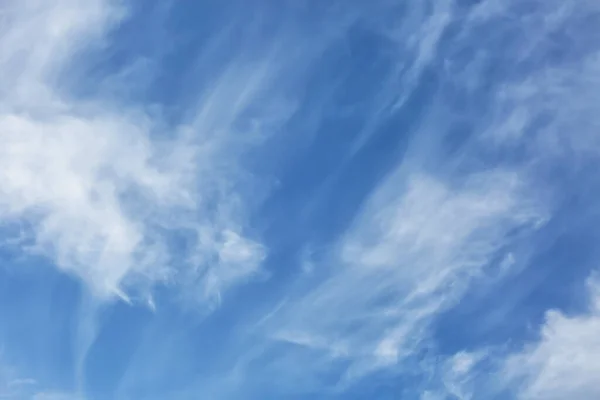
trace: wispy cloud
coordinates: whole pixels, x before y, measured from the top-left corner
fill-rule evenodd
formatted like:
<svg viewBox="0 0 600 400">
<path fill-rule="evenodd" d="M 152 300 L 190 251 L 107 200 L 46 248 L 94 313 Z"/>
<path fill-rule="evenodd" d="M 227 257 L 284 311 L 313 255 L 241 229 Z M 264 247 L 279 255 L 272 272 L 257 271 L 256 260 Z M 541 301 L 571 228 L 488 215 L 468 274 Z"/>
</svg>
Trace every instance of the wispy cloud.
<svg viewBox="0 0 600 400">
<path fill-rule="evenodd" d="M 412 173 L 406 180 L 399 171 L 382 185 L 367 204 L 353 226 L 333 253 L 321 266 L 329 277 L 287 304 L 267 322 L 273 339 L 312 349 L 325 351 L 331 359 L 346 359 L 350 362 L 343 375 L 352 380 L 381 368 L 398 366 L 400 361 L 417 353 L 427 336 L 427 326 L 438 312 L 454 304 L 473 280 L 482 275 L 491 258 L 509 244 L 506 234 L 515 227 L 534 226 L 542 214 L 530 203 L 522 182 L 510 173 L 498 171 L 472 177 L 456 187 L 451 187 L 425 175 Z"/>
<path fill-rule="evenodd" d="M 422 64 L 415 64 L 416 75 L 432 60 L 431 52 L 442 40 L 442 33 L 458 14 L 464 23 L 441 51 L 449 56 L 442 63 L 449 73 L 442 89 L 481 93 L 482 104 L 466 109 L 483 110 L 482 115 L 462 113 L 447 105 L 446 92 L 435 96 L 403 159 L 385 181 L 373 191 L 350 227 L 323 257 L 311 260 L 311 275 L 288 292 L 285 302 L 263 322 L 265 341 L 253 356 L 269 374 L 282 374 L 293 386 L 294 377 L 303 376 L 305 389 L 319 384 L 305 376 L 334 376 L 332 385 L 346 386 L 378 371 L 406 371 L 412 357 L 418 359 L 420 350 L 436 348 L 428 327 L 441 312 L 456 305 L 465 293 L 489 272 L 494 260 L 504 259 L 493 277 L 501 277 L 516 263 L 512 245 L 528 246 L 513 233 L 542 229 L 555 208 L 554 182 L 541 180 L 558 160 L 573 161 L 586 153 L 596 156 L 594 131 L 580 121 L 595 121 L 596 53 L 582 45 L 568 61 L 547 60 L 548 55 L 535 53 L 535 45 L 553 30 L 575 25 L 589 12 L 575 12 L 567 6 L 551 10 L 538 3 L 524 16 L 517 13 L 516 6 L 485 2 L 467 11 L 440 2 L 439 14 L 424 20 L 436 28 L 429 39 L 421 43 Z M 461 352 L 434 368 L 446 389 L 430 392 L 428 396 L 474 398 L 479 382 L 471 369 L 483 359 L 490 359 L 483 353 Z M 540 35 L 512 41 L 511 33 L 489 29 L 508 18 L 508 26 L 534 32 Z M 507 76 L 489 76 L 485 68 L 496 61 L 506 70 Z M 451 138 L 450 125 L 463 120 L 470 129 Z M 495 54 L 495 44 L 504 40 L 510 44 L 507 53 Z M 460 151 L 448 154 L 446 145 L 456 139 Z M 484 94 L 485 79 L 494 80 L 493 90 Z M 451 74 L 459 63 L 464 71 Z M 532 27 L 535 22 L 543 22 L 541 29 Z M 573 27 L 574 36 L 584 34 Z M 387 117 L 377 114 L 380 121 Z"/>
<path fill-rule="evenodd" d="M 547 400 L 571 398 L 586 399 L 596 399 L 600 394 L 597 379 L 600 368 L 598 357 L 600 353 L 600 344 L 597 333 L 600 328 L 600 312 L 598 307 L 600 296 L 597 273 L 593 274 L 586 282 L 587 296 L 587 310 L 568 314 L 558 310 L 547 310 L 543 323 L 533 333 L 534 337 L 518 344 L 514 340 L 509 344 L 482 349 L 474 353 L 460 352 L 447 358 L 442 362 L 443 368 L 438 368 L 440 387 L 430 392 L 443 399 L 454 396 L 463 399 L 499 396 L 499 395 L 526 400 Z"/>
<path fill-rule="evenodd" d="M 31 252 L 48 257 L 61 269 L 80 277 L 99 298 L 144 296 L 155 282 L 195 284 L 198 300 L 211 302 L 218 299 L 222 291 L 258 272 L 266 251 L 264 246 L 246 234 L 244 204 L 236 186 L 240 176 L 236 171 L 237 156 L 286 118 L 286 114 L 274 114 L 272 109 L 255 111 L 257 107 L 269 107 L 266 102 L 257 100 L 271 90 L 277 61 L 268 58 L 244 64 L 237 62 L 204 93 L 187 106 L 186 118 L 172 127 L 137 105 L 115 104 L 103 97 L 77 98 L 65 90 L 68 79 L 64 72 L 80 60 L 80 51 L 98 44 L 115 23 L 126 20 L 126 10 L 120 3 L 107 1 L 65 2 L 14 2 L 3 4 L 2 48 L 0 55 L 1 87 L 0 128 L 3 145 L 0 151 L 0 216 L 4 224 L 19 224 L 23 233 L 20 244 Z M 178 236 L 185 246 L 174 243 Z"/>
<path fill-rule="evenodd" d="M 100 326 L 97 318 L 105 302 L 117 297 L 129 302 L 142 302 L 155 309 L 154 286 L 167 285 L 193 309 L 210 310 L 220 303 L 223 293 L 258 274 L 268 249 L 248 230 L 246 208 L 258 195 L 249 173 L 243 172 L 239 163 L 243 154 L 273 132 L 290 116 L 291 109 L 275 91 L 281 67 L 275 48 L 268 43 L 260 55 L 239 57 L 223 68 L 224 72 L 196 95 L 180 105 L 182 118 L 174 122 L 161 118 L 161 113 L 141 105 L 118 101 L 100 91 L 90 96 L 79 96 L 69 89 L 87 83 L 69 77 L 70 72 L 84 65 L 84 55 L 100 51 L 110 32 L 129 19 L 124 2 L 94 0 L 90 2 L 64 0 L 59 2 L 31 1 L 9 1 L 0 6 L 2 21 L 0 28 L 0 187 L 0 233 L 5 244 L 28 256 L 41 256 L 62 271 L 81 280 L 85 286 L 72 345 L 74 356 L 74 380 L 79 395 L 83 396 L 86 384 L 85 367 L 88 351 L 95 342 Z M 136 86 L 130 75 L 120 76 L 118 69 L 114 75 L 95 77 L 111 83 Z M 35 398 L 64 398 L 57 394 L 44 393 Z"/>
<path fill-rule="evenodd" d="M 30 378 L 23 378 L 19 373 L 18 369 L 6 363 L 3 357 L 0 361 L 0 399 L 5 400 L 19 400 L 23 399 L 42 400 L 83 400 L 82 396 L 78 396 L 69 393 L 53 391 L 49 391 L 41 387 L 39 383 L 35 380 Z"/>
<path fill-rule="evenodd" d="M 2 244 L 38 261 L 40 257 L 84 284 L 71 345 L 77 397 L 53 391 L 0 367 L 0 398 L 78 399 L 86 393 L 86 364 L 103 328 L 98 316 L 115 297 L 154 310 L 156 332 L 148 335 L 107 391 L 125 397 L 163 372 L 169 382 L 170 364 L 200 357 L 185 346 L 193 333 L 172 332 L 160 311 L 174 298 L 203 311 L 214 311 L 230 290 L 258 276 L 269 276 L 264 266 L 271 249 L 252 223 L 270 212 L 260 207 L 279 171 L 271 171 L 258 178 L 248 165 L 285 148 L 277 157 L 294 156 L 289 135 L 330 135 L 318 145 L 338 146 L 337 131 L 354 130 L 337 161 L 314 182 L 290 182 L 283 201 L 308 187 L 305 211 L 331 199 L 324 195 L 343 174 L 349 175 L 347 192 L 361 192 L 324 243 L 292 233 L 289 248 L 309 250 L 299 255 L 303 275 L 276 271 L 278 280 L 259 287 L 269 292 L 252 313 L 245 299 L 207 329 L 212 348 L 224 329 L 244 327 L 222 337 L 233 346 L 215 357 L 215 375 L 200 376 L 192 362 L 184 367 L 195 382 L 167 389 L 174 398 L 196 397 L 200 386 L 216 398 L 247 398 L 252 394 L 301 392 L 322 393 L 355 387 L 370 377 L 386 375 L 406 381 L 406 391 L 424 399 L 472 399 L 501 387 L 524 399 L 599 398 L 597 386 L 600 319 L 598 285 L 590 280 L 590 312 L 575 317 L 558 310 L 548 312 L 538 339 L 517 350 L 477 347 L 441 352 L 432 327 L 440 315 L 458 305 L 472 289 L 505 278 L 515 268 L 531 268 L 518 250 L 534 247 L 527 234 L 544 230 L 563 194 L 565 176 L 577 178 L 579 165 L 597 158 L 600 143 L 597 138 L 600 59 L 590 22 L 600 9 L 589 1 L 577 7 L 561 1 L 481 1 L 475 5 L 449 0 L 396 4 L 382 0 L 373 7 L 334 1 L 315 11 L 307 5 L 295 5 L 276 17 L 269 10 L 235 11 L 249 25 L 221 24 L 197 48 L 186 42 L 190 66 L 175 85 L 182 87 L 173 112 L 164 105 L 118 95 L 147 85 L 146 60 L 133 59 L 94 74 L 97 84 L 72 71 L 88 68 L 87 57 L 109 54 L 105 46 L 132 17 L 126 2 L 108 0 L 8 1 L 0 6 L 0 237 Z M 319 75 L 329 45 L 335 42 L 334 69 L 356 61 L 359 66 L 377 64 L 355 94 L 344 72 L 334 83 Z M 508 293 L 503 307 L 489 311 L 489 319 L 508 319 L 517 295 Z M 321 84 L 327 95 L 312 102 L 306 92 Z M 286 248 L 274 250 L 284 263 L 299 256 Z M 373 163 L 373 173 L 360 176 L 361 166 Z M 570 182 L 564 197 L 580 189 L 577 182 Z M 256 170 L 281 165 L 259 160 Z M 84 95 L 76 89 L 87 85 L 98 89 Z M 152 60 L 172 66 L 182 60 Z M 364 50 L 377 41 L 377 52 Z M 178 328 L 193 330 L 179 320 Z M 483 383 L 496 385 L 486 392 Z"/>
<path fill-rule="evenodd" d="M 441 386 L 441 389 L 422 389 L 420 400 L 435 399 L 446 399 L 450 398 L 460 400 L 467 400 L 475 398 L 474 394 L 477 381 L 477 373 L 480 367 L 481 360 L 485 360 L 487 355 L 484 351 L 476 352 L 470 352 L 462 351 L 444 359 L 439 358 L 431 368 L 433 371 L 439 375 L 439 382 L 435 382 Z"/>
</svg>

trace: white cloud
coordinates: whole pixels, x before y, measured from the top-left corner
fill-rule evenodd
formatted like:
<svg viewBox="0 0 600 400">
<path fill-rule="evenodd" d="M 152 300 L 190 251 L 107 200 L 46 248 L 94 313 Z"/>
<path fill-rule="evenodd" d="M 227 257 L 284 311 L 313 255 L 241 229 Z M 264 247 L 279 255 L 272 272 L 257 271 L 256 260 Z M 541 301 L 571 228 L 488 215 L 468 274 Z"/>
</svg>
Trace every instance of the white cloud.
<svg viewBox="0 0 600 400">
<path fill-rule="evenodd" d="M 123 11 L 115 1 L 93 0 L 82 2 L 75 0 L 62 0 L 51 2 L 41 0 L 11 1 L 3 2 L 0 11 L 2 19 L 0 46 L 0 67 L 2 71 L 3 80 L 0 91 L 3 109 L 12 106 L 24 111 L 44 112 L 49 104 L 56 105 L 60 100 L 56 98 L 56 88 L 51 85 L 58 76 L 68 60 L 78 50 L 101 38 L 108 24 L 116 22 L 123 16 Z"/>
<path fill-rule="evenodd" d="M 598 379 L 600 372 L 600 287 L 594 279 L 590 283 L 591 306 L 589 313 L 577 316 L 568 316 L 558 311 L 549 311 L 546 315 L 546 320 L 541 330 L 539 341 L 529 344 L 519 353 L 509 356 L 504 366 L 503 376 L 518 387 L 518 398 L 526 400 L 548 400 L 571 399 L 591 400 L 600 398 L 600 384 Z"/>
<path fill-rule="evenodd" d="M 74 380 L 81 393 L 85 383 L 85 361 L 99 329 L 97 318 L 101 303 L 117 296 L 127 301 L 142 301 L 153 309 L 162 306 L 153 299 L 153 289 L 158 283 L 173 286 L 192 309 L 210 310 L 220 303 L 223 293 L 259 274 L 268 249 L 248 233 L 246 218 L 257 191 L 249 174 L 243 172 L 238 158 L 283 123 L 292 110 L 274 88 L 281 67 L 276 49 L 254 57 L 236 59 L 188 104 L 181 104 L 182 120 L 171 124 L 136 104 L 128 104 L 100 92 L 87 97 L 77 97 L 67 89 L 83 83 L 70 78 L 68 68 L 80 66 L 82 51 L 101 50 L 109 30 L 127 18 L 124 2 L 105 0 L 11 1 L 0 4 L 0 183 L 0 238 L 5 246 L 17 248 L 22 254 L 46 257 L 56 268 L 80 279 L 92 295 L 83 294 L 74 334 Z M 74 397 L 34 388 L 25 392 L 30 398 L 65 399 Z M 137 85 L 135 75 L 122 78 L 118 71 L 105 79 L 112 85 Z"/>
<path fill-rule="evenodd" d="M 21 400 L 25 399 L 36 400 L 83 400 L 83 397 L 64 392 L 52 391 L 47 391 L 40 387 L 41 386 L 35 379 L 20 377 L 19 371 L 14 367 L 6 363 L 1 353 L 0 356 L 0 399 L 5 400 Z"/>
<path fill-rule="evenodd" d="M 25 234 L 16 245 L 49 258 L 57 267 L 82 279 L 98 298 L 127 297 L 162 281 L 194 287 L 191 296 L 204 302 L 218 303 L 222 292 L 257 274 L 268 249 L 246 233 L 246 207 L 236 156 L 287 120 L 294 106 L 273 94 L 281 56 L 276 49 L 267 53 L 264 60 L 245 60 L 227 68 L 185 113 L 186 120 L 172 128 L 135 106 L 116 106 L 100 96 L 86 100 L 72 98 L 58 82 L 65 78 L 63 69 L 77 61 L 78 50 L 101 42 L 105 31 L 126 15 L 115 1 L 13 1 L 2 4 L 0 29 L 0 223 L 19 225 Z M 342 360 L 347 381 L 382 368 L 396 368 L 427 340 L 429 322 L 439 312 L 454 304 L 487 264 L 510 244 L 507 234 L 515 227 L 537 227 L 544 215 L 531 200 L 526 180 L 513 170 L 498 169 L 457 178 L 448 170 L 437 176 L 406 162 L 376 190 L 329 256 L 307 261 L 309 288 L 297 289 L 286 303 L 261 324 L 271 341 L 295 346 L 315 355 L 314 363 Z M 592 377 L 600 375 L 598 361 L 598 312 L 596 307 L 587 317 L 568 317 L 556 312 L 550 312 L 540 341 L 509 360 L 511 378 L 524 380 L 521 392 L 523 399 L 590 398 L 599 395 Z M 555 113 L 552 128 L 563 133 L 595 113 L 597 86 L 598 57 L 586 57 L 577 74 L 556 69 L 498 92 L 498 106 L 488 130 L 505 142 L 519 139 L 532 120 L 548 111 Z M 398 80 L 405 85 L 390 85 L 388 103 L 397 97 L 399 107 L 435 54 L 435 50 L 453 16 L 452 1 L 442 1 L 411 8 L 401 31 L 382 32 L 402 44 L 408 35 L 407 53 L 415 57 L 413 64 L 399 65 Z M 478 357 L 461 352 L 444 365 L 443 381 L 449 394 L 469 399 L 470 373 Z M 282 372 L 301 351 L 293 351 L 276 358 L 274 372 Z M 93 340 L 94 332 L 81 333 L 80 361 Z M 582 93 L 586 99 L 565 109 L 563 98 L 575 98 Z M 441 131 L 436 130 L 417 139 L 421 145 Z M 419 158 L 421 149 L 408 148 L 411 157 Z M 259 108 L 258 118 L 241 118 Z M 587 149 L 589 142 L 567 142 Z M 150 294 L 144 293 L 152 309 L 156 306 Z M 439 398 L 443 395 L 431 392 L 423 398 Z M 557 12 L 555 24 L 562 23 L 563 14 Z M 505 266 L 511 264 L 512 254 L 507 252 Z"/>
<path fill-rule="evenodd" d="M 386 3 L 380 13 L 388 15 L 394 15 L 396 18 L 393 24 L 378 23 L 372 28 L 389 41 L 393 50 L 397 55 L 397 64 L 384 79 L 387 81 L 375 101 L 369 106 L 373 108 L 364 132 L 356 140 L 349 155 L 355 154 L 371 137 L 385 118 L 392 114 L 401 108 L 413 94 L 421 80 L 423 74 L 434 60 L 438 46 L 446 30 L 454 19 L 454 2 L 450 0 L 412 2 L 409 7 L 393 3 Z M 398 6 L 403 8 L 399 13 Z M 378 22 L 382 16 L 377 17 Z"/>
<path fill-rule="evenodd" d="M 188 120 L 171 127 L 135 106 L 116 105 L 101 97 L 78 99 L 72 97 L 61 83 L 69 80 L 63 71 L 78 62 L 80 50 L 101 46 L 106 32 L 127 15 L 120 2 L 97 0 L 85 2 L 65 0 L 55 2 L 15 0 L 3 3 L 0 10 L 3 22 L 0 28 L 0 73 L 3 78 L 0 88 L 0 222 L 5 226 L 17 224 L 25 234 L 18 243 L 23 249 L 48 257 L 61 269 L 79 277 L 102 299 L 118 295 L 127 299 L 132 288 L 147 289 L 157 282 L 173 282 L 193 285 L 203 293 L 197 297 L 202 301 L 220 299 L 220 292 L 256 274 L 267 249 L 245 233 L 245 207 L 237 187 L 240 178 L 236 157 L 290 114 L 281 108 L 275 114 L 265 101 L 258 102 L 272 86 L 274 57 L 256 61 L 246 69 L 241 62 L 214 82 L 209 93 L 200 94 L 196 104 L 187 111 Z M 258 114 L 247 127 L 241 125 L 241 117 L 256 116 L 248 111 L 251 106 L 271 115 L 269 120 Z M 189 243 L 185 249 L 180 248 L 176 236 Z M 243 141 L 233 134 L 246 129 Z"/>
<path fill-rule="evenodd" d="M 32 386 L 36 384 L 35 380 L 19 378 L 17 373 L 13 368 L 9 366 L 2 360 L 0 367 L 0 399 L 6 399 L 10 400 L 15 399 L 19 396 L 22 391 L 27 390 Z"/>
<path fill-rule="evenodd" d="M 482 65 L 494 62 L 499 70 L 493 96 L 493 102 L 480 127 L 483 132 L 480 139 L 491 140 L 495 146 L 514 146 L 529 150 L 530 157 L 536 161 L 549 156 L 581 156 L 587 153 L 597 154 L 600 147 L 597 132 L 600 121 L 597 116 L 600 82 L 600 58 L 597 32 L 590 26 L 596 21 L 599 9 L 597 2 L 583 2 L 576 5 L 555 0 L 545 1 L 525 1 L 531 7 L 526 10 L 522 8 L 523 1 L 503 1 L 490 0 L 481 2 L 471 9 L 466 23 L 462 27 L 458 51 L 467 49 L 475 54 L 477 59 L 486 60 Z M 451 79 L 458 75 L 467 82 L 477 80 L 479 76 L 485 76 L 485 70 L 475 62 L 468 62 L 467 69 L 459 62 L 462 68 L 454 70 Z"/>
<path fill-rule="evenodd" d="M 476 115 L 450 115 L 456 110 L 446 105 L 452 98 L 441 95 L 434 98 L 420 129 L 410 133 L 415 139 L 408 147 L 404 163 L 370 198 L 351 228 L 327 257 L 321 257 L 301 288 L 289 295 L 287 302 L 264 322 L 267 336 L 276 342 L 295 346 L 274 362 L 274 371 L 284 373 L 286 361 L 292 374 L 297 373 L 300 347 L 313 356 L 310 370 L 321 371 L 321 363 L 343 370 L 348 381 L 382 368 L 401 369 L 408 364 L 401 363 L 415 353 L 428 338 L 428 325 L 438 313 L 455 304 L 493 259 L 504 259 L 494 277 L 502 277 L 520 261 L 510 248 L 515 231 L 540 228 L 547 219 L 554 197 L 545 192 L 552 183 L 535 180 L 557 153 L 570 155 L 571 150 L 596 152 L 597 56 L 578 41 L 578 49 L 567 62 L 534 58 L 549 48 L 536 46 L 553 30 L 577 27 L 589 10 L 575 12 L 569 5 L 558 7 L 558 2 L 536 3 L 525 16 L 520 15 L 515 2 L 487 2 L 476 5 L 456 29 L 465 29 L 449 39 L 443 55 L 452 54 L 464 70 L 451 75 L 449 85 L 458 84 L 458 91 L 479 91 L 490 83 L 476 80 L 498 78 L 490 98 L 481 97 L 490 114 Z M 419 76 L 455 14 L 452 3 L 443 1 L 430 8 L 407 7 L 406 15 L 411 15 L 413 24 L 401 25 L 419 33 L 413 36 L 414 69 L 401 63 L 399 69 L 411 78 Z M 430 392 L 431 396 L 472 398 L 474 377 L 463 352 L 443 367 L 444 393 Z M 450 125 L 464 117 L 474 132 L 449 160 L 443 137 Z M 519 159 L 523 152 L 516 151 L 504 160 L 506 146 L 527 147 L 528 160 Z M 503 63 L 498 69 L 506 68 L 506 80 L 496 68 L 491 76 L 486 68 L 497 59 Z M 388 78 L 390 91 L 405 95 L 402 85 Z M 522 41 L 513 39 L 514 32 L 530 32 Z M 491 29 L 490 19 L 502 22 L 502 30 Z M 504 36 L 515 53 L 498 45 Z M 392 29 L 388 37 L 406 39 Z M 384 113 L 375 113 L 374 119 L 384 120 Z M 575 38 L 584 36 L 582 31 L 573 31 Z M 478 96 L 469 96 L 467 101 L 479 101 Z M 484 170 L 492 164 L 498 168 Z M 593 121 L 591 126 L 580 121 Z"/>
<path fill-rule="evenodd" d="M 497 144 L 523 145 L 524 135 L 529 135 L 526 143 L 532 147 L 537 157 L 544 156 L 597 154 L 600 144 L 596 132 L 600 124 L 597 115 L 598 90 L 600 86 L 600 54 L 594 50 L 581 59 L 572 61 L 568 67 L 546 67 L 524 81 L 503 85 L 497 92 L 496 108 L 490 117 L 490 129 L 487 137 L 493 138 Z M 536 127 L 542 120 L 546 121 L 541 129 Z M 586 121 L 586 125 L 582 126 L 581 121 Z"/>
<path fill-rule="evenodd" d="M 467 111 L 488 109 L 490 114 L 467 115 L 467 141 L 449 160 L 443 137 L 451 123 L 464 120 L 446 105 L 452 97 L 436 96 L 425 116 L 424 128 L 409 133 L 416 139 L 409 145 L 403 165 L 373 193 L 346 235 L 342 237 L 328 256 L 312 262 L 310 275 L 262 325 L 274 345 L 260 346 L 264 369 L 274 373 L 307 375 L 342 370 L 346 382 L 384 368 L 401 370 L 429 337 L 428 325 L 437 314 L 456 303 L 493 260 L 503 259 L 495 276 L 501 277 L 522 261 L 510 250 L 515 231 L 541 228 L 555 199 L 548 189 L 554 183 L 535 180 L 558 155 L 577 155 L 590 150 L 597 155 L 598 58 L 593 44 L 579 28 L 591 8 L 533 1 L 531 9 L 519 9 L 520 2 L 480 2 L 457 28 L 465 30 L 450 38 L 444 55 L 457 51 L 456 60 L 467 59 L 464 72 L 457 71 L 458 90 L 488 91 L 486 79 L 497 79 L 488 99 L 480 92 L 466 100 L 486 103 L 482 108 L 466 105 Z M 591 333 L 599 331 L 594 318 L 572 318 L 551 312 L 544 334 L 544 341 L 515 358 L 516 375 L 525 381 L 522 398 L 594 398 L 592 372 L 599 376 L 593 359 L 584 360 L 583 345 L 570 350 L 575 356 L 556 367 L 547 342 L 566 341 L 567 325 L 579 326 L 576 337 L 596 354 Z M 424 398 L 474 398 L 482 380 L 473 368 L 486 356 L 475 353 L 459 353 L 439 367 L 443 390 L 427 392 Z M 413 76 L 418 77 L 454 15 L 451 2 L 437 2 L 432 16 L 418 8 L 407 7 L 407 16 L 414 12 L 413 25 L 423 24 L 430 36 L 410 49 L 418 49 Z M 545 41 L 554 30 L 568 30 L 578 48 L 561 60 L 547 60 L 540 56 L 555 55 Z M 562 385 L 555 396 L 540 388 L 550 382 Z M 574 385 L 554 378 L 564 372 Z M 390 78 L 390 92 L 403 92 Z M 519 150 L 506 156 L 506 146 L 516 146 Z M 398 68 L 412 77 L 410 66 Z M 485 69 L 497 60 L 492 73 Z M 280 350 L 279 345 L 290 345 L 291 350 Z M 417 42 L 423 32 L 415 28 Z M 524 35 L 516 41 L 514 31 Z M 385 119 L 380 112 L 373 119 Z"/>
<path fill-rule="evenodd" d="M 120 284 L 129 270 L 135 268 L 142 270 L 146 266 L 140 261 L 146 254 L 136 254 L 145 242 L 143 222 L 130 217 L 121 198 L 131 189 L 147 190 L 161 198 L 171 197 L 168 186 L 177 183 L 177 175 L 160 171 L 150 165 L 151 151 L 150 144 L 142 131 L 133 122 L 124 122 L 110 116 L 106 118 L 97 117 L 92 120 L 70 116 L 53 116 L 41 121 L 13 114 L 0 117 L 3 146 L 0 152 L 0 175 L 4 184 L 0 190 L 1 217 L 5 220 L 27 221 L 35 234 L 36 250 L 52 257 L 59 267 L 77 273 L 102 296 L 118 290 Z"/>
<path fill-rule="evenodd" d="M 350 381 L 382 368 L 397 368 L 401 362 L 415 353 L 427 338 L 427 329 L 432 317 L 442 310 L 454 304 L 474 279 L 482 274 L 491 257 L 511 242 L 505 236 L 514 226 L 534 228 L 541 215 L 531 202 L 522 182 L 511 172 L 493 171 L 471 177 L 461 184 L 450 186 L 426 175 L 414 173 L 405 179 L 400 171 L 391 177 L 376 191 L 334 253 L 324 264 L 330 263 L 330 276 L 295 300 L 291 300 L 265 322 L 272 339 L 290 343 L 329 355 L 329 360 L 349 360 L 344 379 Z"/>
<path fill-rule="evenodd" d="M 32 396 L 32 400 L 84 400 L 84 397 L 68 393 L 56 392 L 40 392 L 36 393 Z"/>
<path fill-rule="evenodd" d="M 443 389 L 436 392 L 441 398 L 449 398 L 459 400 L 466 400 L 474 398 L 474 386 L 476 381 L 478 365 L 487 355 L 483 352 L 470 352 L 462 351 L 457 353 L 442 363 L 441 370 L 441 382 Z"/>
</svg>

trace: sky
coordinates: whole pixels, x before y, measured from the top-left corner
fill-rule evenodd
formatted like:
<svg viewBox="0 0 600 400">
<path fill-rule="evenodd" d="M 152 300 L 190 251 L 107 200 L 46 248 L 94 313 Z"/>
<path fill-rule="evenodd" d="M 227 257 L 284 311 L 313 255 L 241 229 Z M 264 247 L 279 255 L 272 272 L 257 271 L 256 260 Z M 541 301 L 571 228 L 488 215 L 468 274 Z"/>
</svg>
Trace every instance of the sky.
<svg viewBox="0 0 600 400">
<path fill-rule="evenodd" d="M 589 0 L 5 0 L 0 3 L 0 400 L 235 400 L 239 399 L 596 400 L 600 398 L 600 174 L 600 3 Z"/>
</svg>

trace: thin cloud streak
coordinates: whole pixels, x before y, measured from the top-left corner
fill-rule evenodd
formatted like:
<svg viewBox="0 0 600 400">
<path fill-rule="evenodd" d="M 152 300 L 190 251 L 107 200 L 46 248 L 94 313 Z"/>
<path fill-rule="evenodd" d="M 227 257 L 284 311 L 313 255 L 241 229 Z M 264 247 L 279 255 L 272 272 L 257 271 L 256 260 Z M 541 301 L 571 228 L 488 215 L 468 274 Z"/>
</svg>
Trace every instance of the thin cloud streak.
<svg viewBox="0 0 600 400">
<path fill-rule="evenodd" d="M 496 172 L 472 177 L 460 187 L 453 188 L 422 174 L 412 174 L 405 181 L 399 172 L 382 185 L 367 204 L 354 225 L 341 241 L 333 256 L 325 261 L 321 268 L 330 268 L 329 276 L 320 284 L 290 301 L 267 321 L 267 330 L 273 340 L 286 342 L 313 350 L 324 351 L 330 360 L 347 359 L 349 364 L 342 375 L 350 382 L 382 368 L 396 368 L 403 360 L 416 354 L 427 339 L 427 326 L 437 313 L 453 305 L 473 281 L 486 274 L 483 270 L 497 254 L 510 244 L 507 234 L 511 229 L 524 228 L 535 229 L 543 215 L 529 200 L 523 184 L 510 173 Z"/>
</svg>

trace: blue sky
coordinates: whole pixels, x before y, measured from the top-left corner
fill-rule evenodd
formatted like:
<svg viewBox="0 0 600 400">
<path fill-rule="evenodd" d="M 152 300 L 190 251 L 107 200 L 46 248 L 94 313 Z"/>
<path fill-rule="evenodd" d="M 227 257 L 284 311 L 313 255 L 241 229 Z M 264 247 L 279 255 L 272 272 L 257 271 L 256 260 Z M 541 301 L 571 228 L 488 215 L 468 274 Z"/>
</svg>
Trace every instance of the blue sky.
<svg viewBox="0 0 600 400">
<path fill-rule="evenodd" d="M 7 0 L 0 7 L 0 400 L 377 399 L 458 400 L 474 399 L 591 400 L 600 398 L 600 229 L 600 175 L 600 7 L 594 1 L 522 0 L 328 0 L 169 0 Z"/>
</svg>

